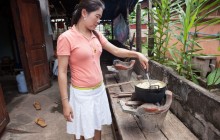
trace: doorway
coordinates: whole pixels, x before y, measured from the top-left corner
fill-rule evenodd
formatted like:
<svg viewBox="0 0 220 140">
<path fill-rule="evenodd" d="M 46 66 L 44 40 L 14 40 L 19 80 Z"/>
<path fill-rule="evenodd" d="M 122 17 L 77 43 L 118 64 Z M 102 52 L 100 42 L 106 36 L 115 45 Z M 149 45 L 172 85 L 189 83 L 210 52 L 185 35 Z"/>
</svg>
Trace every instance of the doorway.
<svg viewBox="0 0 220 140">
<path fill-rule="evenodd" d="M 17 41 L 14 27 L 10 5 L 10 1 L 1 1 L 0 4 L 0 33 L 1 31 L 0 38 L 0 50 L 1 48 L 0 55 L 0 82 L 2 86 L 3 91 L 6 104 L 7 104 L 15 97 L 20 95 L 18 91 L 16 79 L 16 75 L 22 70 L 22 66 L 18 49 Z"/>
<path fill-rule="evenodd" d="M 37 93 L 46 89 L 50 87 L 51 85 L 49 69 L 49 63 L 47 57 L 47 48 L 44 36 L 43 20 L 42 20 L 40 4 L 38 0 L 13 0 L 9 1 L 0 1 L 0 29 L 1 33 L 5 33 L 0 35 L 0 45 L 1 49 L 0 56 L 0 82 L 2 86 L 5 95 L 9 89 L 10 93 L 14 95 L 18 92 L 20 86 L 17 86 L 16 75 L 23 71 L 24 73 L 27 88 L 29 93 Z M 9 95 L 5 96 L 6 104 L 12 99 Z"/>
</svg>

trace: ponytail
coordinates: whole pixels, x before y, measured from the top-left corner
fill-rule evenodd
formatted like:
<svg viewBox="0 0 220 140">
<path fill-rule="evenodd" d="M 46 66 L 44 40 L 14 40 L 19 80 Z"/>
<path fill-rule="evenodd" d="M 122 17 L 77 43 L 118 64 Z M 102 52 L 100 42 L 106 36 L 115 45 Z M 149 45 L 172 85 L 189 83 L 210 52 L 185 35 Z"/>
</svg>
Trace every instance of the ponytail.
<svg viewBox="0 0 220 140">
<path fill-rule="evenodd" d="M 72 15 L 71 24 L 72 27 L 75 23 L 76 25 L 79 20 L 81 16 L 81 9 L 79 8 L 79 4 L 77 4 L 74 9 L 74 11 Z"/>
</svg>

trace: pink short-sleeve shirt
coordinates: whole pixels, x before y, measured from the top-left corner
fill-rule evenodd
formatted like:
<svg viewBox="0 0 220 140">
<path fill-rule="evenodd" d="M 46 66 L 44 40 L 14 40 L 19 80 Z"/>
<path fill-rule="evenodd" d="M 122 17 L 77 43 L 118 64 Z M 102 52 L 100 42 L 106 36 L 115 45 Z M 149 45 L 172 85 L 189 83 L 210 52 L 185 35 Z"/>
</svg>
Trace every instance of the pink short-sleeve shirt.
<svg viewBox="0 0 220 140">
<path fill-rule="evenodd" d="M 103 80 L 102 73 L 100 65 L 100 58 L 102 51 L 102 46 L 104 46 L 108 41 L 101 33 L 97 32 L 99 36 L 99 40 L 92 32 L 92 35 L 90 39 L 85 38 L 81 33 L 76 30 L 75 26 L 73 26 L 73 27 L 65 32 L 59 36 L 57 43 L 57 55 L 59 56 L 64 55 L 68 55 L 69 57 L 69 64 L 71 72 L 71 81 L 72 85 L 79 87 L 92 87 L 96 85 L 102 81 Z"/>
</svg>

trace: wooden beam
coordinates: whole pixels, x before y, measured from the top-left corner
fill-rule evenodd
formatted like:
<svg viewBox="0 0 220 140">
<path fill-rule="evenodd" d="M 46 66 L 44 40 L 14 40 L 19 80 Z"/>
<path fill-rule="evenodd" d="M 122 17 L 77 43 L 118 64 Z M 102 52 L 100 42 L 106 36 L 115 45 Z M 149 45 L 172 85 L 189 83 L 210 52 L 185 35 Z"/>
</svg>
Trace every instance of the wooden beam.
<svg viewBox="0 0 220 140">
<path fill-rule="evenodd" d="M 137 5 L 136 14 L 136 50 L 137 52 L 141 52 L 142 51 L 141 48 L 141 11 L 140 4 Z"/>
<path fill-rule="evenodd" d="M 148 28 L 149 26 L 148 35 L 148 49 L 149 47 L 148 51 L 148 55 L 149 57 L 153 56 L 153 52 L 152 51 L 154 47 L 154 36 L 153 38 L 154 32 L 154 26 L 153 17 L 151 16 L 149 10 L 148 12 Z M 152 2 L 150 0 L 148 1 L 149 9 L 150 11 L 152 8 Z"/>
</svg>

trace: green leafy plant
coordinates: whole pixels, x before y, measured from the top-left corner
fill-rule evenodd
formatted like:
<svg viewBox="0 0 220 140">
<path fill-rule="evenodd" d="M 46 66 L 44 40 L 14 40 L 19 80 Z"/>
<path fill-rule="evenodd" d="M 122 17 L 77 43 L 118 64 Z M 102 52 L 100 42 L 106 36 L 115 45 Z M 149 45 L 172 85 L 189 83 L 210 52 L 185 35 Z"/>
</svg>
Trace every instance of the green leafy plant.
<svg viewBox="0 0 220 140">
<path fill-rule="evenodd" d="M 174 47 L 172 47 L 169 51 L 172 57 L 173 61 L 170 61 L 169 64 L 175 68 L 179 74 L 184 76 L 188 79 L 192 80 L 193 82 L 198 83 L 197 80 L 197 75 L 194 73 L 197 72 L 193 69 L 192 60 L 193 57 L 199 55 L 198 51 L 202 49 L 198 42 L 198 39 L 202 39 L 197 37 L 197 33 L 202 29 L 210 25 L 212 25 L 220 23 L 220 20 L 217 18 L 213 18 L 209 20 L 206 19 L 210 14 L 214 12 L 220 8 L 220 0 L 215 0 L 211 2 L 207 0 L 187 0 L 185 1 L 185 5 L 184 7 L 179 5 L 176 11 L 179 15 L 179 21 L 181 25 L 182 26 L 174 26 L 177 28 L 174 28 L 180 32 L 180 34 L 175 34 L 174 36 L 182 46 L 179 50 Z M 194 33 L 190 34 L 190 30 L 194 27 Z M 213 38 L 213 36 L 206 36 L 202 38 Z M 202 25 L 202 28 L 198 28 L 199 26 L 201 27 Z M 218 5 L 215 7 L 213 6 Z"/>
<path fill-rule="evenodd" d="M 151 59 L 152 59 L 159 62 L 159 63 L 163 64 L 167 63 L 168 59 L 167 60 L 166 54 L 170 45 L 169 43 L 171 38 L 171 32 L 172 34 L 171 26 L 172 26 L 176 23 L 175 21 L 171 21 L 171 18 L 175 17 L 177 14 L 175 11 L 175 7 L 176 7 L 182 3 L 181 1 L 160 0 L 159 0 L 153 0 L 155 1 L 151 1 L 154 8 L 152 9 L 148 9 L 149 11 L 150 16 L 152 16 L 154 21 L 154 32 L 153 36 L 154 40 L 154 45 L 153 49 L 149 48 L 146 49 L 154 54 L 153 55 Z M 150 27 L 152 23 L 148 23 L 149 28 Z"/>
<path fill-rule="evenodd" d="M 154 54 L 153 59 L 163 64 L 165 60 L 165 54 L 167 50 L 168 47 L 167 47 L 169 39 L 170 39 L 169 31 L 170 21 L 170 0 L 165 0 L 159 1 L 155 0 L 157 1 L 153 1 L 153 5 L 155 6 L 155 9 L 151 10 L 150 13 L 152 16 L 153 14 L 153 18 L 156 23 L 156 26 L 154 26 L 154 46 L 153 50 L 151 50 Z"/>
<path fill-rule="evenodd" d="M 220 84 L 220 68 L 218 68 L 216 69 L 210 73 L 207 77 L 207 85 L 209 86 L 216 85 Z"/>
<path fill-rule="evenodd" d="M 207 86 L 211 86 L 220 84 L 220 68 L 216 68 L 216 69 L 209 74 L 208 73 L 207 80 Z M 218 51 L 220 52 L 220 48 L 219 50 L 220 47 L 218 47 Z M 220 66 L 220 62 L 219 60 L 219 64 Z"/>
<path fill-rule="evenodd" d="M 171 55 L 174 61 L 175 62 L 168 63 L 172 66 L 174 66 L 178 73 L 195 82 L 196 82 L 196 76 L 193 71 L 191 61 L 192 63 L 192 58 L 197 51 L 201 50 L 200 46 L 199 46 L 195 40 L 194 35 L 192 39 L 189 33 L 191 28 L 192 28 L 195 23 L 196 18 L 198 14 L 198 8 L 195 8 L 191 5 L 193 5 L 193 0 L 186 0 L 185 3 L 185 10 L 180 6 L 179 5 L 176 11 L 177 12 L 179 13 L 179 21 L 181 25 L 182 26 L 176 26 L 176 30 L 180 31 L 180 34 L 175 34 L 174 36 L 182 46 L 179 50 L 175 48 L 169 49 Z M 195 46 L 197 46 L 200 48 L 196 49 L 195 50 Z"/>
</svg>

